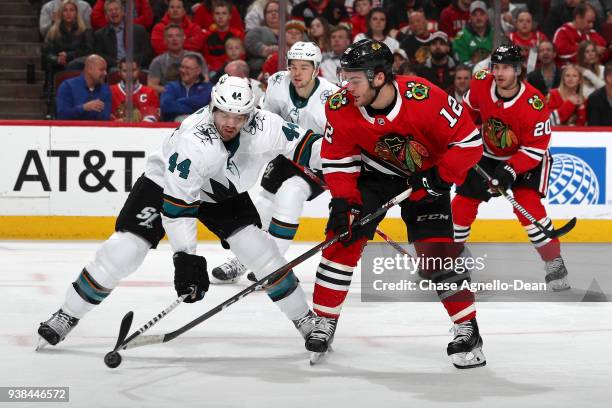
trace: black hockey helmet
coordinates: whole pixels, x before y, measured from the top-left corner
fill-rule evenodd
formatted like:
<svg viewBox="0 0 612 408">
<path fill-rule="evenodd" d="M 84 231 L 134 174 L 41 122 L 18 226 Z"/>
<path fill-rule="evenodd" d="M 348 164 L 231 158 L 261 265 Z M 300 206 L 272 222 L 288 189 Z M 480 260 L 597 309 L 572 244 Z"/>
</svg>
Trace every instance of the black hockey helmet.
<svg viewBox="0 0 612 408">
<path fill-rule="evenodd" d="M 372 81 L 376 73 L 380 72 L 384 72 L 385 76 L 385 82 L 391 82 L 393 78 L 392 68 L 394 60 L 393 54 L 385 43 L 370 39 L 362 39 L 349 46 L 343 54 L 340 60 L 340 70 L 351 71 L 365 71 L 368 80 Z"/>
<path fill-rule="evenodd" d="M 501 45 L 495 49 L 491 56 L 491 65 L 498 64 L 506 64 L 520 67 L 523 62 L 523 58 L 521 50 L 518 46 L 511 44 L 506 45 Z"/>
</svg>

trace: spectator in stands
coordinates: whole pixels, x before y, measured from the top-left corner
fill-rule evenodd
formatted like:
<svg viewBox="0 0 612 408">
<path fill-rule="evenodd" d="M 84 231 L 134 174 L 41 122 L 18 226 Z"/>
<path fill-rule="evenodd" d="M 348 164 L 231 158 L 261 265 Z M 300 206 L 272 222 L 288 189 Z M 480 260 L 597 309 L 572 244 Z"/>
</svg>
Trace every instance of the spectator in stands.
<svg viewBox="0 0 612 408">
<path fill-rule="evenodd" d="M 527 10 L 522 10 L 518 12 L 514 26 L 516 31 L 509 33 L 508 37 L 512 43 L 520 47 L 523 53 L 523 57 L 527 60 L 531 49 L 536 51 L 542 41 L 549 41 L 545 34 L 535 29 L 531 13 Z"/>
<path fill-rule="evenodd" d="M 555 64 L 556 53 L 553 43 L 547 40 L 540 43 L 538 47 L 538 67 L 527 75 L 527 81 L 541 92 L 544 96 L 548 95 L 551 89 L 559 87 L 561 79 L 561 71 Z"/>
<path fill-rule="evenodd" d="M 285 42 L 288 51 L 297 41 L 305 41 L 306 28 L 303 22 L 298 20 L 291 20 L 286 23 L 285 36 Z M 258 77 L 259 80 L 266 83 L 269 76 L 277 72 L 279 64 L 279 57 L 278 50 L 268 56 L 262 67 L 261 73 Z"/>
<path fill-rule="evenodd" d="M 561 74 L 561 82 L 559 88 L 553 89 L 549 93 L 547 101 L 548 107 L 551 112 L 550 120 L 553 126 L 563 125 L 568 126 L 574 125 L 579 126 L 584 126 L 586 122 L 586 114 L 585 99 L 582 94 L 582 76 L 580 71 L 576 65 L 569 64 L 564 67 Z"/>
<path fill-rule="evenodd" d="M 462 29 L 466 26 L 470 19 L 470 5 L 473 0 L 453 0 L 452 4 L 441 11 L 439 25 L 439 29 L 447 34 L 452 41 Z"/>
<path fill-rule="evenodd" d="M 132 122 L 157 122 L 159 119 L 159 99 L 155 90 L 139 82 L 140 68 L 137 62 L 132 61 L 133 94 L 132 101 L 133 107 Z M 115 84 L 110 87 L 112 99 L 111 120 L 116 121 L 127 121 L 126 92 L 126 84 L 128 77 L 128 65 L 124 57 L 119 61 L 119 70 L 121 77 L 121 81 Z"/>
<path fill-rule="evenodd" d="M 471 71 L 469 67 L 465 65 L 458 65 L 455 70 L 455 73 L 452 86 L 447 89 L 447 93 L 451 96 L 455 98 L 458 102 L 462 103 L 464 96 L 470 88 L 471 76 Z"/>
<path fill-rule="evenodd" d="M 109 71 L 117 67 L 118 61 L 126 56 L 126 43 L 125 14 L 122 0 L 106 0 L 104 7 L 108 25 L 98 30 L 94 33 L 95 45 L 95 51 L 106 60 Z M 137 62 L 139 66 L 148 66 L 152 56 L 148 34 L 144 27 L 135 23 L 133 26 L 133 59 Z"/>
<path fill-rule="evenodd" d="M 437 28 L 436 15 L 439 15 L 439 11 L 435 12 L 435 7 L 431 0 L 394 0 L 389 7 L 385 1 L 385 7 L 388 11 L 389 20 L 388 24 L 390 28 L 390 36 L 391 36 L 400 40 L 399 32 L 406 34 L 409 30 L 409 16 L 415 12 L 422 12 L 426 19 L 426 26 L 434 32 Z M 430 23 L 435 25 L 433 27 L 429 27 Z"/>
<path fill-rule="evenodd" d="M 450 87 L 453 83 L 455 72 L 455 62 L 450 56 L 450 46 L 448 36 L 442 31 L 438 31 L 432 34 L 429 44 L 429 52 L 430 56 L 425 60 L 424 65 L 421 72 L 424 77 L 443 89 Z"/>
<path fill-rule="evenodd" d="M 493 33 L 488 22 L 488 17 L 485 2 L 477 0 L 470 4 L 470 19 L 469 24 L 458 33 L 456 38 L 452 44 L 458 61 L 463 64 L 475 64 L 487 57 L 491 53 L 493 44 Z"/>
<path fill-rule="evenodd" d="M 419 68 L 415 65 L 409 62 L 405 62 L 400 66 L 398 71 L 397 74 L 399 75 L 403 75 L 414 76 L 418 75 L 417 68 Z"/>
<path fill-rule="evenodd" d="M 252 75 L 258 75 L 264 62 L 268 56 L 272 54 L 278 50 L 278 37 L 280 29 L 280 19 L 279 11 L 280 9 L 278 0 L 268 0 L 264 8 L 264 24 L 258 27 L 252 29 L 246 34 L 245 41 L 245 47 L 248 57 L 248 61 Z"/>
<path fill-rule="evenodd" d="M 573 63 L 577 62 L 577 57 L 578 45 L 582 42 L 588 40 L 592 41 L 595 45 L 598 53 L 602 58 L 602 60 L 606 60 L 607 56 L 606 45 L 605 39 L 598 33 L 592 29 L 596 18 L 595 9 L 588 3 L 584 4 L 578 4 L 574 10 L 574 17 L 573 21 L 563 24 L 555 33 L 553 41 L 557 50 L 557 64 L 560 66 L 569 62 Z"/>
<path fill-rule="evenodd" d="M 309 27 L 313 19 L 318 16 L 322 16 L 332 25 L 337 25 L 342 22 L 349 23 L 349 16 L 344 4 L 344 0 L 304 0 L 293 7 L 291 11 L 291 18 L 303 21 L 307 27 Z"/>
<path fill-rule="evenodd" d="M 410 34 L 406 35 L 402 34 L 399 38 L 401 48 L 405 51 L 410 61 L 415 64 L 423 64 L 429 56 L 430 50 L 431 33 L 428 30 L 427 25 L 427 21 L 423 12 L 419 11 L 414 11 L 409 16 L 409 22 Z"/>
<path fill-rule="evenodd" d="M 228 64 L 234 61 L 241 60 L 245 60 L 245 52 L 243 43 L 241 39 L 236 37 L 227 39 L 225 43 L 225 50 L 226 60 L 223 66 L 218 70 L 210 77 L 213 84 L 216 84 L 220 77 L 225 73 L 225 69 Z"/>
<path fill-rule="evenodd" d="M 98 55 L 92 54 L 85 61 L 85 66 L 84 70 L 80 76 L 66 80 L 59 87 L 56 98 L 57 119 L 62 120 L 99 120 L 106 121 L 110 119 L 111 103 L 111 95 L 109 87 L 105 82 L 106 72 L 106 63 L 104 59 Z"/>
<path fill-rule="evenodd" d="M 164 39 L 164 30 L 167 25 L 172 24 L 177 24 L 183 29 L 185 37 L 183 47 L 187 50 L 198 52 L 202 50 L 204 37 L 200 26 L 190 21 L 186 14 L 186 11 L 183 4 L 183 0 L 169 0 L 167 13 L 161 21 L 155 25 L 151 34 L 151 44 L 156 55 L 162 54 L 166 51 L 166 47 Z"/>
<path fill-rule="evenodd" d="M 392 52 L 399 48 L 399 42 L 388 35 L 389 31 L 389 28 L 387 24 L 387 19 L 385 11 L 381 8 L 374 8 L 370 10 L 367 19 L 367 32 L 359 34 L 352 40 L 355 42 L 367 38 L 383 42 L 387 45 Z"/>
<path fill-rule="evenodd" d="M 612 126 L 612 62 L 608 62 L 605 66 L 604 73 L 605 81 L 605 85 L 595 91 L 588 97 L 587 110 L 587 124 L 590 126 Z"/>
<path fill-rule="evenodd" d="M 355 0 L 353 4 L 353 14 L 350 19 L 350 23 L 352 28 L 352 34 L 351 38 L 353 38 L 359 34 L 367 32 L 367 16 L 370 11 L 373 7 L 372 0 Z"/>
<path fill-rule="evenodd" d="M 225 48 L 225 42 L 230 38 L 243 38 L 243 32 L 237 29 L 230 27 L 229 23 L 231 16 L 231 11 L 232 5 L 224 0 L 216 0 L 213 6 L 213 16 L 214 24 L 210 25 L 210 30 L 205 32 L 204 37 L 204 45 L 202 53 L 207 63 L 211 76 L 222 67 L 227 60 Z"/>
<path fill-rule="evenodd" d="M 263 84 L 259 81 L 253 78 L 249 78 L 250 70 L 248 64 L 244 61 L 240 60 L 236 60 L 229 63 L 226 67 L 226 73 L 231 76 L 235 76 L 243 78 L 248 78 L 250 82 L 254 92 L 255 100 L 259 102 L 257 102 L 256 106 L 259 106 L 265 94 Z"/>
<path fill-rule="evenodd" d="M 314 42 L 320 48 L 323 53 L 329 50 L 330 46 L 329 32 L 331 27 L 328 21 L 323 17 L 317 17 L 312 20 L 310 27 L 308 31 L 308 36 L 312 42 Z"/>
<path fill-rule="evenodd" d="M 216 23 L 214 16 L 215 5 L 220 2 L 227 2 L 224 0 L 205 0 L 196 4 L 191 8 L 194 14 L 192 19 L 193 23 L 198 24 L 202 29 L 211 31 Z M 230 13 L 228 21 L 230 28 L 235 32 L 239 32 L 244 33 L 245 29 L 242 19 L 236 6 L 231 4 L 231 2 L 227 4 L 230 6 Z"/>
<path fill-rule="evenodd" d="M 568 22 L 571 22 L 574 18 L 574 13 L 576 6 L 583 2 L 583 0 L 564 0 L 557 5 L 553 5 L 549 10 L 541 30 L 550 38 L 552 38 L 557 30 L 563 25 Z"/>
<path fill-rule="evenodd" d="M 409 59 L 406 53 L 403 49 L 399 48 L 393 52 L 393 57 L 394 59 L 392 67 L 392 72 L 396 74 L 399 72 L 400 68 L 404 63 L 409 62 Z"/>
<path fill-rule="evenodd" d="M 205 82 L 202 73 L 200 62 L 196 56 L 192 55 L 184 55 L 179 69 L 180 79 L 166 84 L 165 91 L 161 95 L 161 108 L 162 116 L 164 121 L 182 121 L 188 116 L 206 105 L 210 102 L 212 86 L 209 82 Z"/>
<path fill-rule="evenodd" d="M 185 55 L 194 55 L 202 61 L 202 73 L 205 78 L 209 77 L 207 66 L 201 54 L 190 51 L 186 51 L 183 47 L 184 41 L 184 31 L 179 25 L 171 24 L 164 29 L 164 41 L 168 51 L 154 58 L 150 65 L 147 85 L 160 93 L 165 92 L 165 85 L 169 82 L 179 79 L 179 68 L 182 60 Z"/>
<path fill-rule="evenodd" d="M 133 23 L 141 26 L 149 30 L 153 25 L 153 12 L 148 0 L 134 0 L 134 6 Z M 108 0 L 97 0 L 93 7 L 91 15 L 91 23 L 94 30 L 100 29 L 106 26 L 110 21 L 107 14 L 105 3 L 108 3 Z"/>
<path fill-rule="evenodd" d="M 64 0 L 51 0 L 42 7 L 39 20 L 39 27 L 42 37 L 46 37 L 47 33 L 55 21 L 61 18 L 61 13 L 59 10 L 61 5 Z M 91 6 L 85 1 L 79 0 L 76 2 L 79 14 L 87 28 L 91 28 L 91 12 L 92 14 Z"/>
<path fill-rule="evenodd" d="M 351 33 L 346 25 L 339 25 L 334 27 L 330 31 L 330 51 L 323 54 L 320 69 L 321 76 L 333 83 L 338 83 L 337 70 L 340 66 L 340 58 L 351 43 Z"/>
<path fill-rule="evenodd" d="M 600 64 L 600 60 L 593 42 L 589 41 L 584 41 L 579 44 L 577 55 L 578 65 L 578 69 L 580 69 L 583 77 L 583 88 L 582 86 L 583 96 L 586 98 L 597 89 L 602 87 L 605 85 L 604 74 L 604 66 Z"/>
<path fill-rule="evenodd" d="M 265 17 L 264 13 L 264 9 L 269 0 L 254 0 L 248 7 L 244 21 L 245 27 L 246 32 L 263 25 Z M 290 4 L 297 4 L 298 0 L 289 0 L 287 10 L 287 16 L 290 15 Z"/>
<path fill-rule="evenodd" d="M 55 21 L 47 33 L 42 49 L 43 60 L 47 71 L 50 75 L 67 68 L 70 69 L 82 69 L 84 63 L 85 57 L 93 52 L 94 48 L 93 36 L 91 30 L 87 28 L 78 11 L 78 3 L 74 0 L 65 0 L 61 4 L 58 10 L 59 16 Z"/>
</svg>

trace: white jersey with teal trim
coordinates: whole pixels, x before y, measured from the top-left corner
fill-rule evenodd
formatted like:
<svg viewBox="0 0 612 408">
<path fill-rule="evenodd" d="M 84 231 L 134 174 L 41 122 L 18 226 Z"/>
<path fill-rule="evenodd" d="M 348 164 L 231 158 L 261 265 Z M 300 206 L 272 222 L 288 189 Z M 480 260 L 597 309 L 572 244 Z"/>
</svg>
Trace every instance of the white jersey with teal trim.
<svg viewBox="0 0 612 408">
<path fill-rule="evenodd" d="M 320 77 L 315 78 L 316 83 L 312 93 L 308 99 L 301 98 L 297 93 L 295 88 L 291 82 L 288 71 L 280 71 L 273 75 L 268 80 L 268 85 L 262 106 L 263 109 L 279 114 L 282 118 L 288 122 L 294 123 L 303 128 L 310 129 L 319 134 L 323 134 L 326 122 L 325 115 L 325 103 L 328 97 L 337 92 L 339 88 L 324 78 Z"/>
<path fill-rule="evenodd" d="M 248 190 L 256 184 L 261 170 L 273 159 L 280 154 L 306 166 L 311 166 L 310 159 L 319 160 L 319 154 L 311 154 L 312 143 L 317 137 L 309 130 L 305 130 L 294 124 L 285 122 L 280 116 L 263 110 L 256 109 L 250 121 L 241 130 L 240 134 L 229 142 L 222 142 L 207 106 L 187 118 L 172 134 L 166 137 L 160 150 L 149 156 L 145 175 L 164 188 L 164 200 L 162 210 L 164 217 L 164 227 L 168 233 L 174 250 L 195 251 L 195 220 L 200 202 L 218 202 Z M 173 242 L 173 238 L 182 242 Z"/>
</svg>

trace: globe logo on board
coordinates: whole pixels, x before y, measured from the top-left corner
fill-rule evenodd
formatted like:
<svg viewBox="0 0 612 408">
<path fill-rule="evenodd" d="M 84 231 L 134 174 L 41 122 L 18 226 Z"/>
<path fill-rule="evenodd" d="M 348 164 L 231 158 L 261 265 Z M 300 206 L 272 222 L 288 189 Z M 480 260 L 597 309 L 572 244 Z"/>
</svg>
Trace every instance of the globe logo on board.
<svg viewBox="0 0 612 408">
<path fill-rule="evenodd" d="M 553 154 L 554 161 L 550 172 L 548 198 L 550 204 L 570 204 L 574 205 L 585 204 L 597 204 L 600 192 L 599 185 L 595 172 L 585 161 L 575 155 L 565 154 Z"/>
</svg>

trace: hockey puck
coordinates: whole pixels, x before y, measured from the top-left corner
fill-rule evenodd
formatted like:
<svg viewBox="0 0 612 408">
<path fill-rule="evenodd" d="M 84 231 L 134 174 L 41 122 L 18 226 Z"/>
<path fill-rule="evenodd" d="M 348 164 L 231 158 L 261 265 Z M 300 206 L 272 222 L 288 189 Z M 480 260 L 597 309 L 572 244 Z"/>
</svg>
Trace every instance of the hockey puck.
<svg viewBox="0 0 612 408">
<path fill-rule="evenodd" d="M 108 368 L 117 368 L 121 363 L 122 359 L 121 355 L 117 352 L 116 351 L 112 351 L 108 353 L 107 353 L 104 358 L 104 362 Z"/>
</svg>

